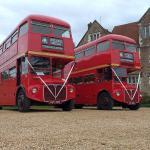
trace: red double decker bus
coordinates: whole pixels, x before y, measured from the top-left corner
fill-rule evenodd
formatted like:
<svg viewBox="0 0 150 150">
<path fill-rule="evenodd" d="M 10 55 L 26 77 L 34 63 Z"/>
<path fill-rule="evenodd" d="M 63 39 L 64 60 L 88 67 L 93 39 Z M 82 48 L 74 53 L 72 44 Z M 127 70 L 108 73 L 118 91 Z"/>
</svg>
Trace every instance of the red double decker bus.
<svg viewBox="0 0 150 150">
<path fill-rule="evenodd" d="M 132 110 L 138 109 L 141 99 L 141 94 L 138 86 L 139 84 L 140 75 L 139 73 L 138 84 L 137 86 L 128 84 L 127 80 L 128 74 L 135 71 L 140 70 L 141 66 L 139 57 L 139 53 L 137 51 L 137 47 L 135 41 L 127 37 L 119 35 L 111 34 L 102 37 L 96 40 L 79 47 L 75 49 L 76 65 L 69 81 L 73 85 L 75 86 L 76 90 L 76 99 L 75 97 L 76 108 L 81 108 L 86 105 L 97 105 L 97 109 L 112 109 L 114 105 L 119 105 L 130 108 Z"/>
<path fill-rule="evenodd" d="M 70 111 L 73 107 L 73 100 L 75 96 L 75 91 L 73 86 L 66 83 L 68 78 L 64 79 L 64 73 L 63 69 L 66 64 L 74 60 L 74 46 L 71 33 L 70 25 L 66 22 L 56 18 L 38 15 L 30 15 L 21 22 L 17 27 L 0 46 L 0 106 L 13 106 L 17 105 L 20 111 L 28 111 L 31 105 L 38 104 L 50 104 L 60 106 L 63 110 Z M 73 64 L 68 73 L 68 77 L 73 69 Z"/>
</svg>

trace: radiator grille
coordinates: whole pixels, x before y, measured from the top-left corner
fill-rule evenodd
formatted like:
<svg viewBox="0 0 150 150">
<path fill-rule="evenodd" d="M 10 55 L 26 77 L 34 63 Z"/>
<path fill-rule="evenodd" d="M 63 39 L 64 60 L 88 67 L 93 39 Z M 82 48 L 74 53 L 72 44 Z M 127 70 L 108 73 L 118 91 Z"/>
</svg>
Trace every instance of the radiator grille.
<svg viewBox="0 0 150 150">
<path fill-rule="evenodd" d="M 125 102 L 130 103 L 131 102 L 131 100 L 129 96 L 130 95 L 132 97 L 133 97 L 133 96 L 135 92 L 135 90 L 127 90 L 129 94 L 129 95 L 128 95 L 126 91 L 125 92 Z M 139 99 L 139 95 L 137 91 L 136 93 L 133 100 L 132 101 L 133 102 L 137 103 Z"/>
<path fill-rule="evenodd" d="M 60 93 L 56 99 L 55 98 L 49 91 L 47 87 L 44 87 L 44 95 L 45 101 L 56 101 L 65 100 L 66 98 L 66 87 L 63 88 Z M 48 85 L 48 86 L 54 95 L 56 96 L 60 90 L 62 86 L 62 85 L 55 84 L 53 85 Z"/>
</svg>

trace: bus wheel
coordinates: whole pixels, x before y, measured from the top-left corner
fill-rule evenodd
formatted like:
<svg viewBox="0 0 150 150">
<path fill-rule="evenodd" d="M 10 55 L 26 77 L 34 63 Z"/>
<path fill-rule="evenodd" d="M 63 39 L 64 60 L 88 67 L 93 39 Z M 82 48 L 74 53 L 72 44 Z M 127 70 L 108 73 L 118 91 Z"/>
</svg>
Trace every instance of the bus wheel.
<svg viewBox="0 0 150 150">
<path fill-rule="evenodd" d="M 138 110 L 140 108 L 140 104 L 136 104 L 134 105 L 128 105 L 128 108 L 131 110 Z"/>
<path fill-rule="evenodd" d="M 0 107 L 0 110 L 2 110 L 2 107 Z"/>
<path fill-rule="evenodd" d="M 65 111 L 71 111 L 74 107 L 74 100 L 68 100 L 70 101 L 66 101 L 66 102 L 62 104 L 62 110 Z"/>
<path fill-rule="evenodd" d="M 29 111 L 30 106 L 30 102 L 26 96 L 23 90 L 20 90 L 17 97 L 18 110 L 21 112 L 25 112 Z"/>
<path fill-rule="evenodd" d="M 83 105 L 81 104 L 76 104 L 75 107 L 75 109 L 82 109 L 83 107 Z"/>
<path fill-rule="evenodd" d="M 97 101 L 97 109 L 102 110 L 112 110 L 113 106 L 113 100 L 109 94 L 105 92 L 104 92 L 100 94 Z"/>
</svg>

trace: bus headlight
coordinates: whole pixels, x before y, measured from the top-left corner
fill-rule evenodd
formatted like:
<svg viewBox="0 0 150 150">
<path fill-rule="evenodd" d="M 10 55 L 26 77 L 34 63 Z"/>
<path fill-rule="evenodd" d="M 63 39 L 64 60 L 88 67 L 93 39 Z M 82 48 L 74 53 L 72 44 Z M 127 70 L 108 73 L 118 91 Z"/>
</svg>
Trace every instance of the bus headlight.
<svg viewBox="0 0 150 150">
<path fill-rule="evenodd" d="M 37 93 L 38 89 L 36 88 L 32 88 L 32 92 L 33 94 Z"/>
<path fill-rule="evenodd" d="M 120 96 L 120 92 L 117 91 L 116 94 L 118 96 Z"/>
<path fill-rule="evenodd" d="M 72 93 L 74 92 L 74 90 L 71 86 L 71 88 L 69 88 L 69 92 Z"/>
</svg>

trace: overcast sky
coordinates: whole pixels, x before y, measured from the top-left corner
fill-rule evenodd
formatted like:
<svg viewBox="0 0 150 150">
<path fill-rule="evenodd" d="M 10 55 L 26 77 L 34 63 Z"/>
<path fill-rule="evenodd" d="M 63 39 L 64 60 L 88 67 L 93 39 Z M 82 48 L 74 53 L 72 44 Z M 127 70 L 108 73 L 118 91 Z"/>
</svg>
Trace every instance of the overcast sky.
<svg viewBox="0 0 150 150">
<path fill-rule="evenodd" d="M 150 6 L 150 0 L 128 0 L 130 1 L 124 0 L 0 0 L 0 41 L 1 43 L 23 18 L 30 14 L 39 14 L 56 17 L 64 20 L 70 23 L 71 24 L 74 41 L 77 44 L 87 30 L 87 25 L 90 21 L 92 22 L 96 19 L 102 26 L 110 31 L 112 30 L 114 26 L 131 22 L 138 21 Z"/>
</svg>

